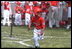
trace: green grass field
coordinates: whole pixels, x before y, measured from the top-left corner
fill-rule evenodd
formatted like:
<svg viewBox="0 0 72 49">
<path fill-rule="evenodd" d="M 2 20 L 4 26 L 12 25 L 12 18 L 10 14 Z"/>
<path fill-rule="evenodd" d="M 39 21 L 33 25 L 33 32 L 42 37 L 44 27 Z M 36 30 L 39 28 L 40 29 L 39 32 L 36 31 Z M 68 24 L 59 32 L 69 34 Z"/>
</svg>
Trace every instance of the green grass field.
<svg viewBox="0 0 72 49">
<path fill-rule="evenodd" d="M 6 26 L 1 26 L 1 48 L 31 48 L 29 47 L 34 46 L 33 40 L 32 39 L 33 35 L 32 31 L 34 30 L 27 30 L 27 27 L 25 26 L 19 26 L 13 27 L 13 30 L 12 37 L 10 37 L 10 32 L 11 28 Z M 45 32 L 44 39 L 43 40 L 39 40 L 40 46 L 42 48 L 71 48 L 71 30 L 67 30 L 64 28 L 55 29 L 53 28 L 54 29 L 46 28 L 44 32 Z"/>
</svg>

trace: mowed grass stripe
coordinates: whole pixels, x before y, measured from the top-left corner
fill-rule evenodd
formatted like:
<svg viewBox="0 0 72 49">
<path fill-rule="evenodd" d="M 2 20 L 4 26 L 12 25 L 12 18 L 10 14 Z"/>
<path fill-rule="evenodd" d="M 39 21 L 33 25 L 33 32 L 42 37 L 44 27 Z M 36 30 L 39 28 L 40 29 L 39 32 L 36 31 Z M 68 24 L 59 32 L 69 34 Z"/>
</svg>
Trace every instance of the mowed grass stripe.
<svg viewBox="0 0 72 49">
<path fill-rule="evenodd" d="M 53 28 L 54 29 L 46 28 L 44 32 L 45 32 L 45 36 L 49 36 L 43 40 L 38 41 L 40 42 L 40 46 L 44 48 L 61 48 L 62 47 L 64 48 L 67 47 L 65 48 L 69 47 L 70 49 L 71 45 L 71 31 L 69 30 L 67 30 L 64 28 L 55 29 Z M 23 26 L 16 26 L 18 27 L 13 27 L 13 36 L 12 34 L 13 37 L 25 40 L 26 39 L 31 39 L 33 36 L 33 32 L 32 31 L 34 30 L 27 30 L 27 27 L 25 26 L 21 27 Z M 8 38 L 2 38 L 5 37 L 9 37 L 4 35 L 10 35 L 10 27 L 4 26 L 2 26 L 1 29 L 1 35 L 2 33 L 1 38 L 1 39 L 6 40 L 12 40 Z M 15 43 L 11 44 L 9 43 L 3 42 L 2 43 L 2 47 L 16 47 L 13 45 Z M 26 41 L 26 43 L 33 45 L 34 45 L 33 40 L 29 41 Z M 20 47 L 20 48 L 22 47 L 18 44 L 15 44 L 17 49 L 17 47 Z M 28 48 L 29 47 L 24 46 L 23 49 L 24 47 Z M 5 30 L 6 33 L 4 33 Z M 14 41 L 16 41 L 15 39 Z M 8 45 L 10 44 L 10 46 Z M 3 35 L 4 36 L 2 36 L 2 35 Z M 5 43 L 5 46 L 4 45 Z M 20 46 L 18 46 L 18 45 L 19 45 Z"/>
</svg>

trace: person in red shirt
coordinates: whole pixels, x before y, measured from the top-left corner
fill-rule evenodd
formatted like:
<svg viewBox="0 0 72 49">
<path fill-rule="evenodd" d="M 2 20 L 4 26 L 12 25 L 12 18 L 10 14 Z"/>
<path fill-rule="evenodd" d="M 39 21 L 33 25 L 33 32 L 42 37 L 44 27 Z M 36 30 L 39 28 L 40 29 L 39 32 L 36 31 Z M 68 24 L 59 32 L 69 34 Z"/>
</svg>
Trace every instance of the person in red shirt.
<svg viewBox="0 0 72 49">
<path fill-rule="evenodd" d="M 26 3 L 25 4 L 25 25 L 28 26 L 29 24 L 32 12 L 31 6 L 29 4 L 30 2 Z"/>
<path fill-rule="evenodd" d="M 36 15 L 31 18 L 31 23 L 29 23 L 29 29 L 31 29 L 31 24 L 35 25 L 34 26 L 34 31 L 33 32 L 34 36 L 33 36 L 35 47 L 39 47 L 40 46 L 38 40 L 44 39 L 43 38 L 44 34 L 43 30 L 44 32 L 45 26 L 45 20 L 44 20 L 42 16 L 41 18 L 41 13 L 39 12 L 38 12 L 35 14 Z"/>
<path fill-rule="evenodd" d="M 15 25 L 21 25 L 22 21 L 21 18 L 21 14 L 23 10 L 21 6 L 20 7 L 21 3 L 22 2 L 16 1 L 16 7 L 14 8 L 15 10 Z"/>
<path fill-rule="evenodd" d="M 33 15 L 34 15 L 39 11 L 41 11 L 41 8 L 39 4 L 37 3 L 38 4 L 34 4 L 33 9 Z"/>
<path fill-rule="evenodd" d="M 4 8 L 3 15 L 4 19 L 3 20 L 3 24 L 4 26 L 7 22 L 8 26 L 10 26 L 10 20 L 9 19 L 11 15 L 11 3 L 10 5 L 9 1 L 5 1 L 1 4 L 5 7 L 2 8 Z"/>
<path fill-rule="evenodd" d="M 37 4 L 38 1 L 33 1 L 34 6 L 36 4 Z"/>
<path fill-rule="evenodd" d="M 48 3 L 42 2 L 41 6 L 42 12 L 42 16 L 45 20 L 46 16 L 46 12 L 47 14 L 48 12 L 46 4 Z"/>
</svg>

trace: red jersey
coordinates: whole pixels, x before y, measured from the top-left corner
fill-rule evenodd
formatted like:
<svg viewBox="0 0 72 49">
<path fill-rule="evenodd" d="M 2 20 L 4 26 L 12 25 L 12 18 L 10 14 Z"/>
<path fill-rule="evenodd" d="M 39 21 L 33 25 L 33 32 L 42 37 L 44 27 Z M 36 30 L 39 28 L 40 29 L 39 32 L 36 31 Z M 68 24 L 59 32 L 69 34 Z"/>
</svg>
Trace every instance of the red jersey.
<svg viewBox="0 0 72 49">
<path fill-rule="evenodd" d="M 21 5 L 21 2 L 20 1 L 16 1 L 17 6 L 18 5 Z"/>
<path fill-rule="evenodd" d="M 51 5 L 52 6 L 58 6 L 59 1 L 49 1 L 49 2 Z"/>
<path fill-rule="evenodd" d="M 41 29 L 45 28 L 45 22 L 43 18 L 41 17 L 38 18 L 35 16 L 31 18 L 31 21 L 34 25 L 36 29 Z"/>
<path fill-rule="evenodd" d="M 38 1 L 33 1 L 33 4 L 37 4 Z"/>
<path fill-rule="evenodd" d="M 40 6 L 34 6 L 33 9 L 34 14 L 35 14 L 39 11 L 41 11 L 41 10 Z"/>
<path fill-rule="evenodd" d="M 25 7 L 26 11 L 24 12 L 31 14 L 32 14 L 31 6 L 27 5 L 25 5 Z"/>
<path fill-rule="evenodd" d="M 71 1 L 67 1 L 68 7 L 71 7 Z"/>
<path fill-rule="evenodd" d="M 47 13 L 49 11 L 47 10 L 43 10 L 41 11 Z"/>
<path fill-rule="evenodd" d="M 15 12 L 18 13 L 22 13 L 23 10 L 22 7 L 18 6 L 15 7 Z"/>
<path fill-rule="evenodd" d="M 2 4 L 4 5 L 4 9 L 6 10 L 10 10 L 9 4 L 10 3 L 6 1 Z"/>
<path fill-rule="evenodd" d="M 42 3 L 41 7 L 42 5 L 42 8 L 46 8 L 46 3 Z"/>
</svg>

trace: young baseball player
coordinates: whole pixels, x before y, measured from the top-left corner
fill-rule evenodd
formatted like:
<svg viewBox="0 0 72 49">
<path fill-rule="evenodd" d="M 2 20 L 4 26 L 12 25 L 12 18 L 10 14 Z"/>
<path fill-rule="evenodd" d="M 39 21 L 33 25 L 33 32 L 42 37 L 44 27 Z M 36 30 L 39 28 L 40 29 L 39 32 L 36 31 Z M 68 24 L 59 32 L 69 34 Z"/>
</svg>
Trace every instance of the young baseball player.
<svg viewBox="0 0 72 49">
<path fill-rule="evenodd" d="M 25 24 L 27 27 L 30 21 L 31 15 L 32 14 L 31 11 L 31 6 L 29 4 L 30 2 L 26 3 L 25 4 Z"/>
<path fill-rule="evenodd" d="M 31 29 L 31 24 L 34 24 L 35 27 L 34 28 L 33 34 L 34 34 L 33 38 L 36 49 L 38 47 L 40 47 L 38 40 L 43 39 L 44 32 L 43 32 L 45 28 L 45 20 L 44 20 L 42 16 L 41 18 L 41 13 L 39 12 L 38 12 L 35 14 L 36 15 L 31 18 L 31 23 L 29 23 L 29 29 Z"/>
<path fill-rule="evenodd" d="M 16 1 L 15 13 L 15 25 L 21 25 L 22 21 L 21 18 L 22 7 L 21 6 L 20 7 L 21 3 L 20 1 Z"/>
<path fill-rule="evenodd" d="M 48 12 L 46 8 L 46 3 L 44 2 L 43 1 L 41 5 L 42 11 L 42 16 L 45 20 L 46 14 Z"/>
<path fill-rule="evenodd" d="M 10 26 L 10 20 L 9 19 L 11 15 L 11 6 L 9 2 L 10 1 L 4 1 L 3 4 L 4 8 L 3 15 L 4 19 L 3 20 L 3 24 L 4 26 L 7 22 L 8 26 Z"/>
</svg>

